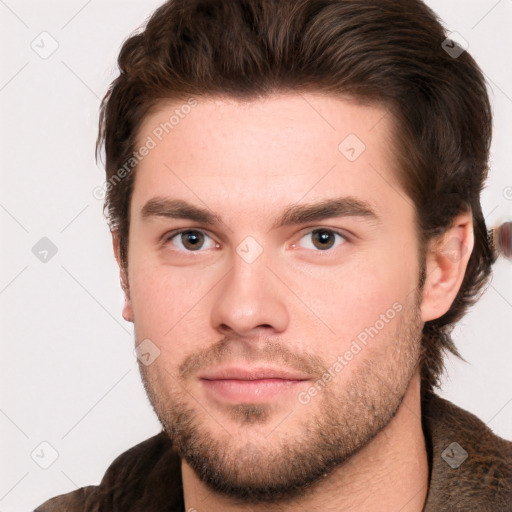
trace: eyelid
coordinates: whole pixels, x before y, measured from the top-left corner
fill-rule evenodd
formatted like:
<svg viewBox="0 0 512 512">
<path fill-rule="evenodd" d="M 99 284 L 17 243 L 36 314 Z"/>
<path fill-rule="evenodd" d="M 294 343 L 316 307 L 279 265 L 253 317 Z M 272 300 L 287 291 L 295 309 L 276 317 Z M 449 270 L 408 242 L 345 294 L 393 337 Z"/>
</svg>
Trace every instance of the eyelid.
<svg viewBox="0 0 512 512">
<path fill-rule="evenodd" d="M 299 232 L 299 236 L 303 236 L 310 233 L 323 230 L 332 232 L 338 234 L 344 238 L 348 240 L 351 238 L 351 234 L 347 230 L 339 228 L 332 227 L 328 226 L 317 225 L 304 228 Z"/>
</svg>

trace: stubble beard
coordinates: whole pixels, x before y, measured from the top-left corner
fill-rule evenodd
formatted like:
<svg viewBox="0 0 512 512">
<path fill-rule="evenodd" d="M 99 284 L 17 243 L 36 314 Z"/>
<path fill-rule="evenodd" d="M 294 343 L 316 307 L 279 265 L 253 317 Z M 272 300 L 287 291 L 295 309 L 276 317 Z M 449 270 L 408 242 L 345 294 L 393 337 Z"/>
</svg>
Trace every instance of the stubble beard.
<svg viewBox="0 0 512 512">
<path fill-rule="evenodd" d="M 243 433 L 245 428 L 250 433 L 250 426 L 268 425 L 277 418 L 286 416 L 286 410 L 277 414 L 269 404 L 242 404 L 229 408 L 229 425 L 238 425 L 234 437 L 223 431 L 217 438 L 207 424 L 222 432 L 222 414 L 216 414 L 217 424 L 189 394 L 183 384 L 173 380 L 173 386 L 166 386 L 146 367 L 139 362 L 143 383 L 150 401 L 160 421 L 180 455 L 211 490 L 233 499 L 240 503 L 284 503 L 304 495 L 326 476 L 365 446 L 390 422 L 397 412 L 417 367 L 421 350 L 420 293 L 417 289 L 410 301 L 406 304 L 393 332 L 382 331 L 349 363 L 356 365 L 346 381 L 339 384 L 345 369 L 305 406 L 298 402 L 290 414 L 272 436 L 272 442 L 248 440 Z M 286 435 L 288 418 L 294 419 L 293 436 Z M 221 346 L 218 354 L 230 356 Z M 371 359 L 364 351 L 372 354 Z"/>
</svg>

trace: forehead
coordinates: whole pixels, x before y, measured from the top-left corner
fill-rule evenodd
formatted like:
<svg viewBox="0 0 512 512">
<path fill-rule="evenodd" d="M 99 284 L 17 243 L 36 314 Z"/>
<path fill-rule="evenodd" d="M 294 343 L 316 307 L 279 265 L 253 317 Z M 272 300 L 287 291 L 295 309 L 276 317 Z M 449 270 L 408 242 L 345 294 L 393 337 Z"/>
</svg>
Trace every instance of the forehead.
<svg viewBox="0 0 512 512">
<path fill-rule="evenodd" d="M 162 103 L 144 119 L 139 130 L 136 149 L 146 145 L 151 148 L 137 166 L 132 208 L 140 211 L 146 201 L 157 195 L 184 199 L 221 209 L 229 206 L 241 212 L 257 209 L 259 215 L 276 209 L 279 204 L 292 204 L 302 200 L 317 200 L 336 195 L 358 196 L 375 205 L 377 211 L 403 195 L 394 170 L 392 143 L 393 120 L 384 106 L 364 105 L 345 98 L 326 95 L 290 93 L 244 102 L 218 97 Z"/>
<path fill-rule="evenodd" d="M 382 137 L 386 138 L 392 128 L 392 120 L 385 106 L 377 104 L 363 104 L 351 98 L 317 93 L 281 93 L 260 99 L 241 101 L 228 97 L 210 97 L 190 98 L 173 102 L 164 100 L 153 107 L 140 126 L 136 146 L 141 146 L 148 135 L 161 147 L 183 135 L 181 142 L 206 150 L 213 148 L 217 150 L 226 149 L 240 142 L 249 147 L 251 141 L 256 144 L 266 141 L 265 149 L 269 150 L 300 143 L 305 152 L 319 141 L 336 149 L 345 136 L 351 134 L 359 138 L 361 142 L 378 143 Z"/>
</svg>

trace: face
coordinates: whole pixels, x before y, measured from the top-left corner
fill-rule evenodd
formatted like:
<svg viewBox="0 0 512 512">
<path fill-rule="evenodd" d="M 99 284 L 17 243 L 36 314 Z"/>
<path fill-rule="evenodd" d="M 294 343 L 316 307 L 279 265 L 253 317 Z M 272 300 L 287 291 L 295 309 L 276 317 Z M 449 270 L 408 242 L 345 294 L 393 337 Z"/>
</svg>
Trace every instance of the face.
<svg viewBox="0 0 512 512">
<path fill-rule="evenodd" d="M 388 424 L 398 408 L 418 363 L 422 325 L 418 285 L 420 268 L 413 207 L 395 178 L 391 139 L 392 123 L 385 110 L 319 94 L 285 94 L 246 103 L 220 98 L 199 99 L 193 108 L 164 104 L 141 125 L 138 142 L 152 147 L 137 167 L 130 213 L 128 260 L 128 297 L 123 316 L 134 321 L 136 341 L 143 355 L 138 362 L 148 396 L 164 428 L 174 440 L 183 459 L 213 490 L 253 502 L 274 501 L 292 496 L 302 486 L 313 483 L 360 449 Z M 161 130 L 177 110 L 182 113 L 171 129 Z"/>
</svg>

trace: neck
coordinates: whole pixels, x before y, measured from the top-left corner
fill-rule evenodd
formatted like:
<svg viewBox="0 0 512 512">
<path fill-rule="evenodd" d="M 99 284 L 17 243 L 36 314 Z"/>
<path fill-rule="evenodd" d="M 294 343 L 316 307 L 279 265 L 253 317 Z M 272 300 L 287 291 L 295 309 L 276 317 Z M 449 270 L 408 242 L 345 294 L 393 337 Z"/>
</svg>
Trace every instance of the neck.
<svg viewBox="0 0 512 512">
<path fill-rule="evenodd" d="M 425 441 L 421 421 L 420 373 L 418 369 L 411 381 L 397 413 L 383 430 L 340 467 L 333 471 L 322 481 L 313 487 L 308 494 L 285 504 L 242 505 L 211 491 L 196 475 L 186 462 L 182 461 L 182 475 L 185 504 L 185 510 L 194 510 L 202 512 L 260 511 L 275 512 L 307 510 L 314 511 L 355 511 L 362 512 L 380 510 L 399 510 L 403 512 L 421 512 L 426 498 L 429 472 Z"/>
</svg>

